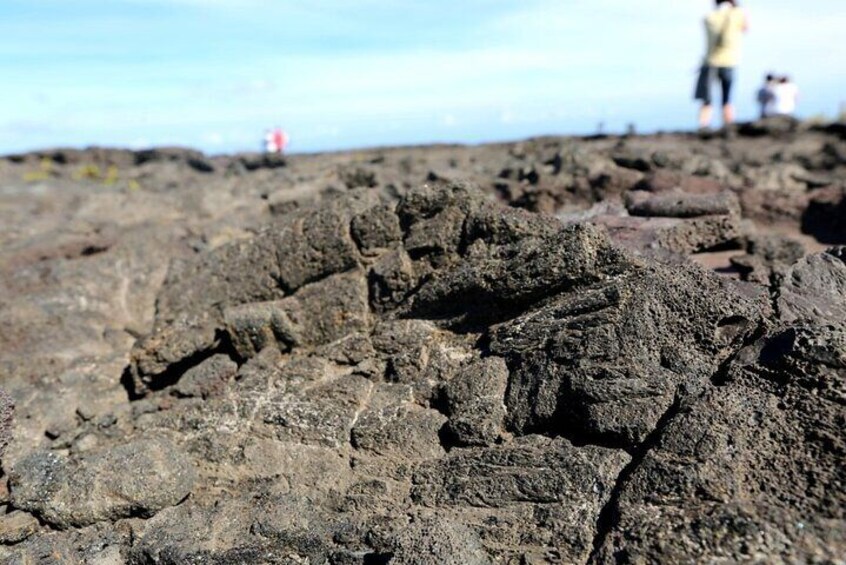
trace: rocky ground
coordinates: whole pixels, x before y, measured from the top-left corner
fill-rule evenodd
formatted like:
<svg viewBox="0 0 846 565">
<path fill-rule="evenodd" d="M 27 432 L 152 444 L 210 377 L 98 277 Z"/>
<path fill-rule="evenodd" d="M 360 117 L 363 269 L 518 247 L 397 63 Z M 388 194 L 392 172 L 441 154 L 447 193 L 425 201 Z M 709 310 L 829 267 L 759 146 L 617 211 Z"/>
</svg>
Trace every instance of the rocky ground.
<svg viewBox="0 0 846 565">
<path fill-rule="evenodd" d="M 730 138 L 673 134 L 639 137 L 545 138 L 501 145 L 391 148 L 321 155 L 208 157 L 185 149 L 52 151 L 0 157 L 0 384 L 15 401 L 11 440 L 3 456 L 0 484 L 0 563 L 173 564 L 225 563 L 400 564 L 731 562 L 846 563 L 846 247 L 846 179 L 846 125 L 812 127 L 777 121 L 742 125 Z"/>
</svg>

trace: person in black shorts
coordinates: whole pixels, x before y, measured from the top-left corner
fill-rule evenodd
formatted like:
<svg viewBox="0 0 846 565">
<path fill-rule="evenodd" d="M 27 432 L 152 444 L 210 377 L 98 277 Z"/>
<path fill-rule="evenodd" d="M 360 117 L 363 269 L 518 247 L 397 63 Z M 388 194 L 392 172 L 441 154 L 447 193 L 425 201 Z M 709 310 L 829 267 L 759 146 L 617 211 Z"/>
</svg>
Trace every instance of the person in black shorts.
<svg viewBox="0 0 846 565">
<path fill-rule="evenodd" d="M 713 103 L 711 88 L 714 82 L 720 83 L 724 125 L 728 125 L 734 122 L 734 110 L 731 101 L 732 88 L 740 55 L 740 50 L 743 33 L 749 29 L 746 15 L 738 6 L 736 0 L 716 0 L 716 7 L 705 19 L 707 46 L 706 56 L 701 67 L 695 90 L 695 99 L 702 101 L 699 116 L 699 128 L 710 128 Z"/>
</svg>

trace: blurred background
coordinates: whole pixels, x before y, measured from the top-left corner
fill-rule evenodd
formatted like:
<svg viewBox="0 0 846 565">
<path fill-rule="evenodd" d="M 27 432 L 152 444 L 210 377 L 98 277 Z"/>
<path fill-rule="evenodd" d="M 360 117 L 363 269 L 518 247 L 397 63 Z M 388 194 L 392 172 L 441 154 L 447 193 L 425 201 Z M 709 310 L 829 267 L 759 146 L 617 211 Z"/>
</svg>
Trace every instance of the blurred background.
<svg viewBox="0 0 846 565">
<path fill-rule="evenodd" d="M 544 134 L 618 133 L 633 123 L 639 132 L 695 128 L 696 103 L 691 99 L 695 76 L 704 48 L 702 17 L 714 4 L 708 0 L 463 0 L 459 1 L 329 0 L 290 1 L 248 0 L 3 0 L 0 5 L 0 154 L 47 147 L 100 145 L 138 148 L 157 145 L 185 145 L 213 153 L 260 150 L 264 130 L 280 125 L 291 137 L 291 152 L 308 152 L 381 145 L 509 140 Z M 768 70 L 789 74 L 800 87 L 799 117 L 837 117 L 846 98 L 846 40 L 846 9 L 842 1 L 751 0 L 742 3 L 751 20 L 736 92 L 739 120 L 756 117 L 755 92 Z"/>
</svg>

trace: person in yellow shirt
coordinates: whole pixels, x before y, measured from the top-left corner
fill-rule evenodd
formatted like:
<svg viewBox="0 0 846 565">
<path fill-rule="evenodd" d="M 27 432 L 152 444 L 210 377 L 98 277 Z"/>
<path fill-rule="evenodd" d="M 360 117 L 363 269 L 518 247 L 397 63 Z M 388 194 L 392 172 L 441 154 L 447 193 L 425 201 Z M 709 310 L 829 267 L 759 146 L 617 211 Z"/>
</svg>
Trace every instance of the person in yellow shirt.
<svg viewBox="0 0 846 565">
<path fill-rule="evenodd" d="M 699 128 L 709 128 L 712 116 L 712 105 L 711 86 L 714 81 L 719 82 L 722 92 L 723 124 L 728 125 L 734 122 L 734 111 L 731 101 L 731 94 L 737 66 L 740 60 L 741 45 L 743 35 L 748 29 L 748 18 L 736 0 L 716 0 L 716 8 L 705 17 L 707 49 L 696 86 L 695 99 L 703 101 L 699 113 Z"/>
</svg>

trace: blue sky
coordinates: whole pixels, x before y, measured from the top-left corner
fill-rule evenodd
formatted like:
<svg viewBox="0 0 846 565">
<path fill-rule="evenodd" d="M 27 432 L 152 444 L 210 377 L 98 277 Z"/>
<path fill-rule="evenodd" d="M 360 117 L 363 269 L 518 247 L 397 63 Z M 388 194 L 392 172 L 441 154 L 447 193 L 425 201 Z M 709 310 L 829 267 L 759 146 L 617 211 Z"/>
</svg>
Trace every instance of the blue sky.
<svg viewBox="0 0 846 565">
<path fill-rule="evenodd" d="M 713 3 L 707 0 L 427 0 L 99 0 L 0 0 L 0 153 L 55 146 L 117 146 L 186 145 L 214 153 L 258 149 L 264 129 L 280 124 L 291 134 L 291 151 L 314 151 L 377 145 L 504 140 L 542 134 L 593 133 L 601 121 L 609 131 L 621 131 L 631 121 L 642 131 L 692 128 L 697 108 L 690 96 L 703 47 L 701 18 Z M 836 114 L 846 98 L 846 4 L 841 0 L 747 0 L 751 21 L 737 93 L 740 118 L 754 116 L 753 92 L 767 69 L 790 73 L 801 87 L 800 115 Z"/>
</svg>

